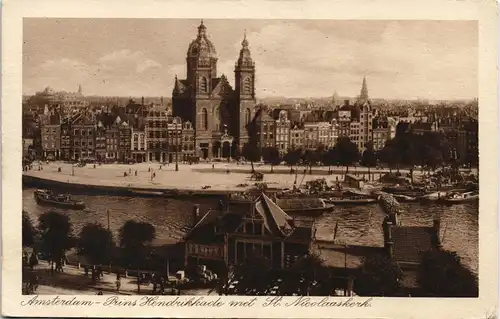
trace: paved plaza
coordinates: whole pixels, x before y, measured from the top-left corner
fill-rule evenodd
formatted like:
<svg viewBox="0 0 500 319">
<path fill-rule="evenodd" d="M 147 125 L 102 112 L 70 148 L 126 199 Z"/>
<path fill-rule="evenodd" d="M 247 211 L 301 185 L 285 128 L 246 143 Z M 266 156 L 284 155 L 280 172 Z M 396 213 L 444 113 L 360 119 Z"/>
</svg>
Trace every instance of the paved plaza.
<svg viewBox="0 0 500 319">
<path fill-rule="evenodd" d="M 210 190 L 231 191 L 238 189 L 245 190 L 240 184 L 246 184 L 248 188 L 254 184 L 250 179 L 251 164 L 217 163 L 179 164 L 179 171 L 175 171 L 175 164 L 163 165 L 156 163 L 142 163 L 129 165 L 123 164 L 109 164 L 97 165 L 89 164 L 84 167 L 78 167 L 71 164 L 58 162 L 53 162 L 42 165 L 42 170 L 38 170 L 38 166 L 33 164 L 33 169 L 23 173 L 30 176 L 67 183 L 91 185 L 106 186 L 163 189 L 198 190 L 210 185 Z M 292 188 L 296 175 L 290 173 L 290 168 L 284 165 L 273 167 L 273 174 L 269 165 L 255 164 L 255 170 L 264 173 L 264 181 L 271 187 Z M 297 184 L 319 178 L 326 178 L 329 182 L 333 183 L 345 173 L 345 167 L 332 167 L 334 174 L 328 175 L 328 167 L 313 167 L 313 174 L 304 174 L 305 166 L 298 166 Z M 349 172 L 360 176 L 367 175 L 368 169 L 364 167 L 350 167 Z M 376 179 L 389 169 L 372 169 L 370 171 Z M 421 170 L 415 170 L 414 174 L 417 176 L 421 174 Z"/>
</svg>

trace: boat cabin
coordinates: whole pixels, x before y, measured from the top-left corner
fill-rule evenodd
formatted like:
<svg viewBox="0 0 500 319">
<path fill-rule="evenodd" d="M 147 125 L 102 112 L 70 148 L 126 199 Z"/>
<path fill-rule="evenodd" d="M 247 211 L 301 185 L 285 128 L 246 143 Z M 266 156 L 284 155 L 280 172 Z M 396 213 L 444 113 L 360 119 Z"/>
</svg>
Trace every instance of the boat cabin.
<svg viewBox="0 0 500 319">
<path fill-rule="evenodd" d="M 351 174 L 347 174 L 345 175 L 344 184 L 348 187 L 356 188 L 358 189 L 362 189 L 364 185 L 364 182 L 362 178 Z"/>
</svg>

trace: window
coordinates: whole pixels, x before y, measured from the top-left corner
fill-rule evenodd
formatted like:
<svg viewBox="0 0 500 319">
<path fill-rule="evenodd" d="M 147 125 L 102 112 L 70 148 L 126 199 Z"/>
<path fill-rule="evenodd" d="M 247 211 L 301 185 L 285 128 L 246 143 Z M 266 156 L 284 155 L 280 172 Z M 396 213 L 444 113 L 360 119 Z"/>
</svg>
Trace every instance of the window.
<svg viewBox="0 0 500 319">
<path fill-rule="evenodd" d="M 250 77 L 246 77 L 243 81 L 243 94 L 251 94 L 252 92 L 251 81 Z"/>
<path fill-rule="evenodd" d="M 245 122 L 243 123 L 248 124 L 249 124 L 251 120 L 251 113 L 250 109 L 246 108 L 248 109 L 245 109 Z"/>
<path fill-rule="evenodd" d="M 207 78 L 203 76 L 200 79 L 200 91 L 204 93 L 208 92 L 208 87 Z"/>
<path fill-rule="evenodd" d="M 213 122 L 215 125 L 215 129 L 216 131 L 220 131 L 220 110 L 218 106 L 216 106 L 213 111 Z"/>
<path fill-rule="evenodd" d="M 202 111 L 202 117 L 201 115 L 202 124 L 202 128 L 206 130 L 208 129 L 208 114 L 206 109 L 204 108 Z"/>
</svg>

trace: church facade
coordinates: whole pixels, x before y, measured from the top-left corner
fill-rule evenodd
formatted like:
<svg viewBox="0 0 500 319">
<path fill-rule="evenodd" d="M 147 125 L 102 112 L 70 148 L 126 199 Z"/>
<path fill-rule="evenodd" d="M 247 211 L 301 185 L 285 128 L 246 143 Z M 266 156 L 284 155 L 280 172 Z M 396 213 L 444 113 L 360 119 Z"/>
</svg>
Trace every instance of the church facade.
<svg viewBox="0 0 500 319">
<path fill-rule="evenodd" d="M 178 79 L 176 75 L 172 98 L 172 107 L 173 115 L 193 124 L 195 132 L 195 148 L 201 158 L 230 157 L 240 150 L 249 139 L 247 127 L 255 115 L 255 64 L 252 60 L 248 42 L 245 34 L 239 56 L 235 65 L 235 84 L 233 88 L 223 73 L 219 78 L 217 71 L 217 53 L 215 47 L 208 37 L 206 27 L 202 21 L 198 28 L 198 35 L 190 44 L 187 51 L 187 79 Z"/>
</svg>

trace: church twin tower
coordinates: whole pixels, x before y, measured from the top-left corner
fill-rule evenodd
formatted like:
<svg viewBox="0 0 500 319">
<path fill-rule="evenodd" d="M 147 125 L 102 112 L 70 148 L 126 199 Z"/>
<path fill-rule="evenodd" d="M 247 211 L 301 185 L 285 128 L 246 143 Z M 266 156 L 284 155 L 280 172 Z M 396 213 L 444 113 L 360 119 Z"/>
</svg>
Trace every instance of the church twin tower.
<svg viewBox="0 0 500 319">
<path fill-rule="evenodd" d="M 215 47 L 207 36 L 207 29 L 202 20 L 198 30 L 197 38 L 190 43 L 187 53 L 187 78 L 181 80 L 176 77 L 172 97 L 173 116 L 179 116 L 184 121 L 189 121 L 194 124 L 196 132 L 196 147 L 202 157 L 215 157 L 219 155 L 227 156 L 236 147 L 240 148 L 249 141 L 247 126 L 254 116 L 255 98 L 255 64 L 252 59 L 245 33 L 238 60 L 235 65 L 235 86 L 233 90 L 224 74 L 217 78 L 217 53 Z"/>
</svg>

